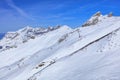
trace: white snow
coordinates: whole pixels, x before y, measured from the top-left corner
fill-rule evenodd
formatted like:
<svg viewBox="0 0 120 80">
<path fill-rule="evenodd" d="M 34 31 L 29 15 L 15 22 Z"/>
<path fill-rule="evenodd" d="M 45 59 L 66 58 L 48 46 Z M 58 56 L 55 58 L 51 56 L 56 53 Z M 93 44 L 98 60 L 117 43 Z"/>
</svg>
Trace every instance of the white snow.
<svg viewBox="0 0 120 80">
<path fill-rule="evenodd" d="M 40 28 L 35 29 L 28 27 L 15 32 L 12 32 L 0 41 L 0 45 L 7 46 L 5 45 L 10 46 L 16 43 L 17 47 L 4 50 L 1 50 L 0 55 L 0 80 L 120 80 L 120 73 L 119 69 L 120 65 L 119 61 L 120 61 L 120 30 L 120 17 L 114 17 L 100 16 L 99 19 L 100 20 L 97 24 L 84 27 L 80 27 L 75 29 L 72 29 L 67 26 L 63 26 L 59 28 L 49 31 L 46 29 L 38 29 Z M 37 32 L 45 32 L 44 34 L 34 35 L 34 30 L 37 30 Z M 25 38 L 27 38 L 27 42 L 23 43 L 20 43 L 24 40 L 21 38 L 21 34 Z M 10 40 L 12 34 L 12 37 L 16 36 L 16 33 L 19 33 L 20 36 L 15 37 L 15 39 Z M 27 35 L 34 36 L 36 37 L 33 39 L 25 36 L 29 36 Z M 26 31 L 30 32 L 29 34 L 27 33 L 26 35 Z"/>
</svg>

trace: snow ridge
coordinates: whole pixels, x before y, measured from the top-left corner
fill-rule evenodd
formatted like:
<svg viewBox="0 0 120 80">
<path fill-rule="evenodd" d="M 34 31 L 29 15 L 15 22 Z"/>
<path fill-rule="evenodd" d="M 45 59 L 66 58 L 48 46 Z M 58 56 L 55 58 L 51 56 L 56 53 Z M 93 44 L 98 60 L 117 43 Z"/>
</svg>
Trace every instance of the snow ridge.
<svg viewBox="0 0 120 80">
<path fill-rule="evenodd" d="M 61 27 L 59 26 L 55 27 L 41 28 L 43 27 L 37 28 L 33 28 L 28 26 L 15 32 L 7 32 L 3 38 L 0 42 L 1 50 L 2 51 L 12 48 L 17 48 L 17 46 L 23 43 L 25 43 L 29 40 L 31 39 L 35 39 L 37 37 L 49 32 L 57 29 Z"/>
</svg>

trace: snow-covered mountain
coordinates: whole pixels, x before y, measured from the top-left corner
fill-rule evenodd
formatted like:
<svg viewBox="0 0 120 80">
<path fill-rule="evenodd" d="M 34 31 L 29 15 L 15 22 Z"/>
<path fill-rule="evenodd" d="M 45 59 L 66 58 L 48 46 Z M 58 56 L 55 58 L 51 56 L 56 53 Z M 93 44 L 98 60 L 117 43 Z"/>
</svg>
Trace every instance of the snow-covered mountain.
<svg viewBox="0 0 120 80">
<path fill-rule="evenodd" d="M 84 23 L 82 27 L 80 27 L 73 29 L 67 26 L 63 26 L 54 28 L 49 28 L 45 29 L 41 28 L 33 28 L 29 27 L 19 30 L 15 32 L 8 32 L 5 36 L 0 42 L 1 49 L 0 56 L 0 80 L 120 80 L 120 48 L 120 17 L 116 17 L 111 14 L 107 15 L 103 15 L 99 12 L 96 13 L 96 14 L 91 17 L 88 21 Z"/>
<path fill-rule="evenodd" d="M 55 27 L 43 28 L 39 27 L 41 28 L 33 28 L 28 26 L 15 32 L 9 32 L 5 34 L 5 38 L 4 36 L 3 38 L 0 42 L 0 46 L 2 46 L 2 50 L 1 48 L 2 51 L 5 50 L 12 48 L 17 48 L 18 45 L 26 42 L 31 39 L 35 39 L 35 38 L 40 36 L 51 31 L 55 30 L 59 28 L 59 26 L 58 26 L 54 28 Z"/>
</svg>

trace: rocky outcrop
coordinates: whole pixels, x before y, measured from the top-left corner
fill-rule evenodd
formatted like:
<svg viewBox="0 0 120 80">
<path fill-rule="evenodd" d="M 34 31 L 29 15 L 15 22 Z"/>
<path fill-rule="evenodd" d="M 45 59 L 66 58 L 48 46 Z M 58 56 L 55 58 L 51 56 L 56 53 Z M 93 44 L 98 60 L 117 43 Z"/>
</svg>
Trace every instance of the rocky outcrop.
<svg viewBox="0 0 120 80">
<path fill-rule="evenodd" d="M 61 27 L 60 26 L 54 27 L 43 28 L 41 27 L 37 28 L 33 28 L 28 26 L 26 27 L 14 32 L 7 32 L 3 38 L 0 42 L 0 47 L 1 45 L 0 49 L 7 50 L 5 49 L 15 48 L 20 44 L 25 43 L 29 40 L 31 39 L 35 39 L 36 37 L 49 32 L 57 29 Z"/>
<path fill-rule="evenodd" d="M 112 17 L 113 15 L 113 13 L 111 11 L 108 15 L 108 17 Z"/>
<path fill-rule="evenodd" d="M 99 17 L 102 16 L 101 12 L 98 12 L 92 16 L 89 20 L 82 25 L 82 27 L 84 27 L 94 25 L 99 22 Z"/>
<path fill-rule="evenodd" d="M 82 27 L 86 27 L 89 26 L 94 25 L 101 21 L 102 18 L 105 19 L 109 17 L 112 17 L 113 15 L 113 13 L 111 12 L 106 16 L 107 15 L 103 16 L 100 11 L 96 13 L 89 19 L 89 20 L 82 25 Z"/>
</svg>

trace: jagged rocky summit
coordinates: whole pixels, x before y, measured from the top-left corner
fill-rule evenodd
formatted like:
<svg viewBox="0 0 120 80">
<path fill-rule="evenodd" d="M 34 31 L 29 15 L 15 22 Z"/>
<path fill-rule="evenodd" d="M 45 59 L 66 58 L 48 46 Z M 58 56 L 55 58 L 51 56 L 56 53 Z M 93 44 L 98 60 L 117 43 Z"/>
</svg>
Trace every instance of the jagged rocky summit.
<svg viewBox="0 0 120 80">
<path fill-rule="evenodd" d="M 96 24 L 102 20 L 108 18 L 108 17 L 112 17 L 113 15 L 113 13 L 111 11 L 108 15 L 104 16 L 102 15 L 100 11 L 96 13 L 89 19 L 89 20 L 82 25 L 82 27 L 84 27 L 94 25 Z"/>
</svg>

